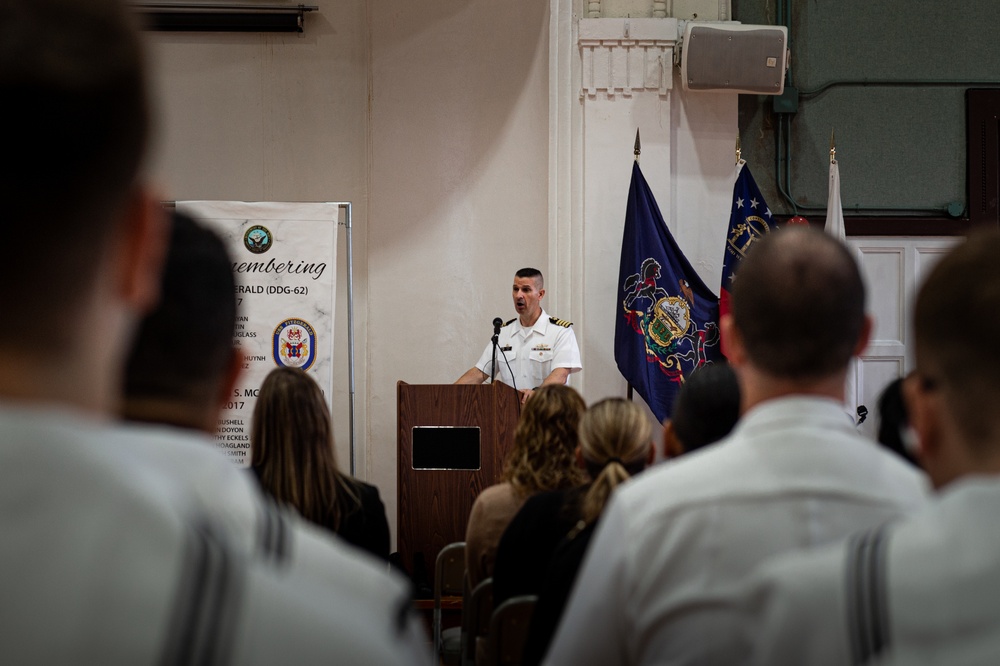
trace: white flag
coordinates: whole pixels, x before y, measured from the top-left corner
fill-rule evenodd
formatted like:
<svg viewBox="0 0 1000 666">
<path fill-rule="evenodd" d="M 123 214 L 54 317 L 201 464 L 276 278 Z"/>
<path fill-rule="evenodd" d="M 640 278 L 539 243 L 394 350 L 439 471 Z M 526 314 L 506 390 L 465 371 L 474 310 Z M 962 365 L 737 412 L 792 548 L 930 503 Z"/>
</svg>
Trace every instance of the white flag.
<svg viewBox="0 0 1000 666">
<path fill-rule="evenodd" d="M 825 230 L 832 235 L 842 241 L 846 242 L 846 234 L 840 192 L 840 181 L 838 161 L 832 160 L 830 164 L 829 181 L 829 189 Z"/>
<path fill-rule="evenodd" d="M 846 244 L 846 232 L 840 193 L 840 183 L 839 168 L 837 160 L 830 160 L 829 187 L 826 222 L 825 227 L 826 232 L 837 238 Z M 858 418 L 857 410 L 859 402 L 857 381 L 859 360 L 853 357 L 849 363 L 845 386 L 845 405 L 849 415 L 854 419 Z"/>
</svg>

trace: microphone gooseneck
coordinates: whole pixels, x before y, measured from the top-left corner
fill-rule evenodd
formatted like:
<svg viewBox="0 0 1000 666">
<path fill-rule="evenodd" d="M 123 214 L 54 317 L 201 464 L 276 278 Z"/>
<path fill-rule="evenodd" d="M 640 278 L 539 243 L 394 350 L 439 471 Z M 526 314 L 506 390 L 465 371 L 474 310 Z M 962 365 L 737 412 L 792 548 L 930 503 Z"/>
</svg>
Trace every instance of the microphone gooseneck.
<svg viewBox="0 0 1000 666">
<path fill-rule="evenodd" d="M 491 375 L 491 382 L 495 381 L 496 377 L 496 374 L 498 339 L 503 322 L 500 317 L 496 317 L 493 321 L 494 332 L 492 338 L 492 352 Z"/>
</svg>

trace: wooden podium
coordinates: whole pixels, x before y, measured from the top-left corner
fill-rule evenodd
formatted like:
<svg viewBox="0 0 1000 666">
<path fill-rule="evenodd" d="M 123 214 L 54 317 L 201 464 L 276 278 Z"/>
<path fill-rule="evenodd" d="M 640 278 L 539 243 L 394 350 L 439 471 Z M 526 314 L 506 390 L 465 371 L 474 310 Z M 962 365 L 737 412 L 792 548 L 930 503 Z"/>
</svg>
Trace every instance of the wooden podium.
<svg viewBox="0 0 1000 666">
<path fill-rule="evenodd" d="M 440 549 L 449 543 L 464 540 L 467 521 L 474 501 L 482 489 L 499 482 L 505 458 L 513 443 L 513 435 L 520 412 L 519 396 L 513 388 L 499 382 L 480 385 L 413 385 L 398 381 L 397 386 L 397 547 L 403 567 L 413 575 L 416 560 L 422 559 L 429 577 L 433 577 L 434 562 Z"/>
</svg>

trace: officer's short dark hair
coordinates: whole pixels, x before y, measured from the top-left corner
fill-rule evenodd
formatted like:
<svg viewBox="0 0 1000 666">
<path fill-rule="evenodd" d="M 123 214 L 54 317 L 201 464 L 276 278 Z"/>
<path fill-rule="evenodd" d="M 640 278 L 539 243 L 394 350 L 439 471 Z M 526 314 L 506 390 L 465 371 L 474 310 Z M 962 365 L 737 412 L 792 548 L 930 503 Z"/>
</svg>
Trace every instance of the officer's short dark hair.
<svg viewBox="0 0 1000 666">
<path fill-rule="evenodd" d="M 758 368 L 775 377 L 797 379 L 819 379 L 846 368 L 865 326 L 865 290 L 857 263 L 845 245 L 830 235 L 812 229 L 789 227 L 769 234 L 755 242 L 737 270 L 732 291 L 732 312 L 734 324 L 742 336 L 748 357 Z"/>
<path fill-rule="evenodd" d="M 537 280 L 540 289 L 544 284 L 544 279 L 541 271 L 535 268 L 526 267 L 520 269 L 515 273 L 515 277 L 525 279 L 533 278 Z"/>
</svg>

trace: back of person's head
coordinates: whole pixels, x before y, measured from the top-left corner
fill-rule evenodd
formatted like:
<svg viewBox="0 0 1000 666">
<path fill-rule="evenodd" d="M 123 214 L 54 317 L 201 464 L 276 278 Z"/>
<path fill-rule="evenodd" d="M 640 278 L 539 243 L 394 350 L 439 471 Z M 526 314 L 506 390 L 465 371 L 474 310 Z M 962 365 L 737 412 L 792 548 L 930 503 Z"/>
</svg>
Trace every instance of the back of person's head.
<svg viewBox="0 0 1000 666">
<path fill-rule="evenodd" d="M 63 340 L 74 332 L 67 324 L 95 281 L 101 257 L 110 251 L 120 214 L 128 206 L 147 146 L 149 117 L 141 44 L 136 26 L 121 2 L 113 0 L 25 0 L 0 3 L 0 125 L 6 128 L 0 177 L 0 197 L 4 202 L 4 243 L 10 250 L 0 266 L 0 284 L 4 284 L 4 317 L 9 321 L 25 321 L 52 340 Z M 17 343 L 24 334 L 20 327 L 3 326 L 0 342 Z"/>
<path fill-rule="evenodd" d="M 585 466 L 593 482 L 582 502 L 582 519 L 589 524 L 598 518 L 613 490 L 622 483 L 645 468 L 652 448 L 650 422 L 646 415 L 635 403 L 619 398 L 610 398 L 598 402 L 588 408 L 581 419 L 579 430 L 580 449 Z"/>
<path fill-rule="evenodd" d="M 278 501 L 293 507 L 306 519 L 321 524 L 331 523 L 336 528 L 341 520 L 358 501 L 356 493 L 336 463 L 331 415 L 320 388 L 313 378 L 302 369 L 283 367 L 271 371 L 261 385 L 253 413 L 251 437 L 252 467 L 263 488 Z"/>
<path fill-rule="evenodd" d="M 516 493 L 524 497 L 540 491 L 566 488 L 581 484 L 584 480 L 583 472 L 575 465 L 575 450 L 578 444 L 578 431 L 581 417 L 586 410 L 585 402 L 574 389 L 564 385 L 542 385 L 534 391 L 523 407 L 514 435 L 514 445 L 506 460 L 503 479 L 511 483 Z"/>
<path fill-rule="evenodd" d="M 804 227 L 788 227 L 778 232 L 769 234 L 754 243 L 747 256 L 738 267 L 732 289 L 732 322 L 741 337 L 747 358 L 760 371 L 777 378 L 797 380 L 813 380 L 825 378 L 845 370 L 865 329 L 865 291 L 858 265 L 844 244 L 828 234 Z"/>
<path fill-rule="evenodd" d="M 689 452 L 716 442 L 730 433 L 740 417 L 740 391 L 736 374 L 727 363 L 719 362 L 704 365 L 693 372 L 682 386 L 675 400 L 671 417 L 666 427 L 671 433 L 665 437 L 675 437 L 680 450 L 672 453 Z"/>
<path fill-rule="evenodd" d="M 135 420 L 162 422 L 214 431 L 216 419 L 238 373 L 238 355 L 232 345 L 237 309 L 231 258 L 222 239 L 214 232 L 185 214 L 174 212 L 171 239 L 163 276 L 160 303 L 142 320 L 126 366 L 124 417 Z"/>
<path fill-rule="evenodd" d="M 914 328 L 916 344 L 916 370 L 914 380 L 920 383 L 924 391 L 940 395 L 960 438 L 974 456 L 992 456 L 1000 453 L 1000 413 L 996 408 L 1000 395 L 1000 295 L 1000 233 L 991 230 L 977 232 L 943 258 L 934 268 L 919 291 L 915 307 Z"/>
<path fill-rule="evenodd" d="M 903 393 L 903 378 L 898 378 L 888 384 L 879 396 L 877 404 L 878 412 L 878 420 L 877 441 L 915 466 L 919 464 L 908 449 L 904 437 L 909 424 L 909 419 Z"/>
</svg>

